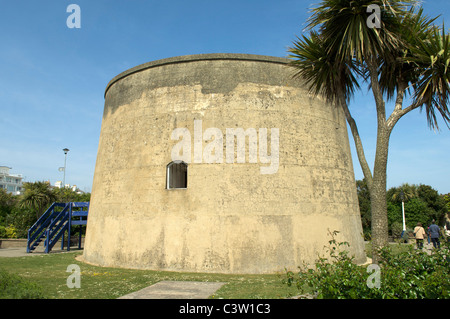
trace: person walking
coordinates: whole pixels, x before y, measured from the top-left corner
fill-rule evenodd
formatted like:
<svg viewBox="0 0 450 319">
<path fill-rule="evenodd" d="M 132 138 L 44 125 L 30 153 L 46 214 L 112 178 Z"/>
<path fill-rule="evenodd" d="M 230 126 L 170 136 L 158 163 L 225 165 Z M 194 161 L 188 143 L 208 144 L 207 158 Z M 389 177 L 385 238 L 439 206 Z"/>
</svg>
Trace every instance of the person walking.
<svg viewBox="0 0 450 319">
<path fill-rule="evenodd" d="M 424 236 L 426 236 L 426 233 L 420 222 L 418 222 L 416 227 L 414 229 L 414 233 L 416 241 L 417 249 L 421 249 L 420 250 L 423 248 L 423 244 Z"/>
<path fill-rule="evenodd" d="M 435 224 L 435 220 L 433 218 L 432 223 L 429 227 L 431 240 L 433 244 L 434 248 L 436 248 L 440 249 L 440 243 L 439 239 L 440 235 L 440 230 L 439 226 Z"/>
</svg>

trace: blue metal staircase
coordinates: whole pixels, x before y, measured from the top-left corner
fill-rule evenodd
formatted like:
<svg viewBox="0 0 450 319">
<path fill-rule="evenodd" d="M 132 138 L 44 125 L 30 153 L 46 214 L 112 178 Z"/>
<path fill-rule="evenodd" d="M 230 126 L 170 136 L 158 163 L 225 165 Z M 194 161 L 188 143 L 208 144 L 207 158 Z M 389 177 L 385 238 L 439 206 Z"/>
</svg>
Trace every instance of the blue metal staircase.
<svg viewBox="0 0 450 319">
<path fill-rule="evenodd" d="M 71 202 L 67 203 L 53 203 L 28 231 L 27 253 L 31 253 L 44 240 L 44 249 L 45 253 L 49 253 L 55 244 L 61 239 L 61 250 L 64 246 L 64 235 L 67 230 L 68 234 L 68 239 L 67 250 L 70 250 L 71 229 L 73 225 L 86 225 L 89 207 L 89 202 Z M 81 248 L 81 230 L 80 232 L 79 248 Z"/>
</svg>

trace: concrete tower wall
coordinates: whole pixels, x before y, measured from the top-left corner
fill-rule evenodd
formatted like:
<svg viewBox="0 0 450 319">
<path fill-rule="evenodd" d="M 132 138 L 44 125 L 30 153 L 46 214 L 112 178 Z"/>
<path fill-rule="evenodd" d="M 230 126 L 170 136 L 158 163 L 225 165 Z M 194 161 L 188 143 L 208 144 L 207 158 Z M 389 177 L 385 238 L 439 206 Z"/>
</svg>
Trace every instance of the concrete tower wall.
<svg viewBox="0 0 450 319">
<path fill-rule="evenodd" d="M 205 54 L 160 60 L 138 66 L 119 75 L 108 84 L 105 95 L 105 105 L 93 185 L 84 253 L 84 260 L 98 265 L 161 270 L 232 273 L 269 273 L 289 268 L 294 269 L 303 263 L 313 263 L 330 238 L 328 231 L 340 231 L 338 240 L 347 241 L 358 262 L 365 261 L 361 224 L 345 118 L 341 112 L 318 98 L 311 98 L 302 84 L 292 78 L 292 70 L 286 66 L 287 59 L 263 56 L 230 54 Z M 188 160 L 187 189 L 166 189 L 166 166 L 173 160 L 172 151 L 183 139 L 170 139 L 176 128 L 185 128 L 190 134 L 191 155 Z M 250 137 L 245 142 L 246 155 L 244 163 L 236 163 L 238 150 L 234 151 L 234 164 L 227 157 L 227 129 L 241 128 L 248 133 L 256 132 L 258 142 L 253 144 Z M 260 155 L 262 132 L 266 128 L 268 155 L 278 152 L 279 163 L 265 161 Z M 276 132 L 278 128 L 278 149 L 274 149 Z M 264 166 L 270 173 L 263 174 Z"/>
</svg>

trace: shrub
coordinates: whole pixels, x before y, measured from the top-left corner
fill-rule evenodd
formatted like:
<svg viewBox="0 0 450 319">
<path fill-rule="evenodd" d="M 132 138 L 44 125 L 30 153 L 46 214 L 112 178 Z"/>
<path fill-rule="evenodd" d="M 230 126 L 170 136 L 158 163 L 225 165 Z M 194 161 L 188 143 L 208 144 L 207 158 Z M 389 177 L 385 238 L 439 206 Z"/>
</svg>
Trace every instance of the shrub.
<svg viewBox="0 0 450 319">
<path fill-rule="evenodd" d="M 446 246 L 439 250 L 433 250 L 430 255 L 426 251 L 414 250 L 413 246 L 409 246 L 409 250 L 394 255 L 389 247 L 381 249 L 382 260 L 380 264 L 381 268 L 381 288 L 377 296 L 381 298 L 418 299 L 436 299 L 449 298 L 450 284 L 450 259 L 448 246 Z"/>
<path fill-rule="evenodd" d="M 2 225 L 0 225 L 0 238 L 6 238 L 7 234 L 6 236 L 6 227 Z"/>
<path fill-rule="evenodd" d="M 401 222 L 394 222 L 393 224 L 392 222 L 391 228 L 392 236 L 395 238 L 400 238 L 403 231 L 403 227 Z"/>
<path fill-rule="evenodd" d="M 21 209 L 15 208 L 11 212 L 5 219 L 5 226 L 9 225 L 14 227 L 15 231 L 15 238 L 27 238 L 27 234 L 28 230 L 36 221 L 35 212 L 31 210 L 25 208 Z"/>
<path fill-rule="evenodd" d="M 429 254 L 423 251 L 415 251 L 411 245 L 409 250 L 394 254 L 388 246 L 380 250 L 382 259 L 379 264 L 379 273 L 380 283 L 378 287 L 369 287 L 368 281 L 371 280 L 372 272 L 368 272 L 367 266 L 356 265 L 346 250 L 342 250 L 348 243 L 338 243 L 335 239 L 335 235 L 339 232 L 334 232 L 329 243 L 330 258 L 318 258 L 313 269 L 304 267 L 296 274 L 287 270 L 285 283 L 290 286 L 295 284 L 301 293 L 311 292 L 318 298 L 331 299 L 424 299 L 449 298 L 450 284 L 450 261 L 448 247 L 433 251 Z"/>
<path fill-rule="evenodd" d="M 17 238 L 17 229 L 13 226 L 15 225 L 10 225 L 6 227 L 5 228 L 6 238 Z"/>
<path fill-rule="evenodd" d="M 42 288 L 34 283 L 29 282 L 17 275 L 9 273 L 5 271 L 0 269 L 0 299 L 43 299 L 44 297 L 42 292 Z"/>
</svg>

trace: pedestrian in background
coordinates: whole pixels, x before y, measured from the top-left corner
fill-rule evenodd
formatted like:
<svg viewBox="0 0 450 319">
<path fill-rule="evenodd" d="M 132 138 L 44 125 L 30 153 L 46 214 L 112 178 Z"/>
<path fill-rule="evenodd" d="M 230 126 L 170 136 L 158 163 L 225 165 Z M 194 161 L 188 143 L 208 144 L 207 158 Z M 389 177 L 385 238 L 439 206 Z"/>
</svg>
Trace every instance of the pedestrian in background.
<svg viewBox="0 0 450 319">
<path fill-rule="evenodd" d="M 429 227 L 430 234 L 431 240 L 433 244 L 434 248 L 436 248 L 440 249 L 440 239 L 439 241 L 440 233 L 440 227 L 435 224 L 435 220 L 433 218 L 432 223 Z"/>
<path fill-rule="evenodd" d="M 426 233 L 420 222 L 418 222 L 416 227 L 414 229 L 414 233 L 416 241 L 416 244 L 418 249 L 422 249 L 423 248 L 423 244 L 424 236 L 426 236 Z"/>
</svg>

